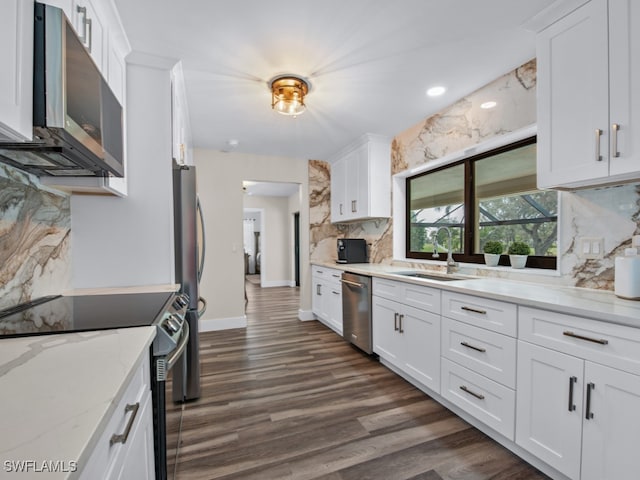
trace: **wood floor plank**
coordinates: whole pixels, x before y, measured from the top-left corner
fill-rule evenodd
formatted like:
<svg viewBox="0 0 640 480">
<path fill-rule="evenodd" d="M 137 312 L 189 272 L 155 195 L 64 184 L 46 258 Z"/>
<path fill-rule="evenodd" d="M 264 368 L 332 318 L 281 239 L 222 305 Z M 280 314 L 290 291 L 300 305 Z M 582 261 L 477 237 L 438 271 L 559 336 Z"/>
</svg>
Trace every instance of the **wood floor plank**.
<svg viewBox="0 0 640 480">
<path fill-rule="evenodd" d="M 247 328 L 201 334 L 202 397 L 185 405 L 176 475 L 176 480 L 367 480 L 542 480 L 546 477 L 405 381 L 316 321 L 302 322 L 297 319 L 299 290 L 290 287 L 263 288 L 247 281 Z"/>
</svg>

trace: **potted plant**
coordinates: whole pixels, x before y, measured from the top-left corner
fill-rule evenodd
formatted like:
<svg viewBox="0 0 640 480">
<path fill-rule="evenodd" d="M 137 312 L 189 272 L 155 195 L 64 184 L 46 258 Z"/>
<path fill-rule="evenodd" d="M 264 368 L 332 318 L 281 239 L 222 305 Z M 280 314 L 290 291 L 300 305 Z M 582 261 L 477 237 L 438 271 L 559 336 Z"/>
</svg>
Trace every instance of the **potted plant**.
<svg viewBox="0 0 640 480">
<path fill-rule="evenodd" d="M 497 266 L 504 247 L 502 242 L 494 240 L 489 240 L 484 244 L 483 249 L 485 262 L 487 266 Z"/>
<path fill-rule="evenodd" d="M 524 268 L 530 251 L 529 245 L 523 242 L 515 241 L 509 246 L 508 251 L 509 257 L 512 268 Z"/>
</svg>

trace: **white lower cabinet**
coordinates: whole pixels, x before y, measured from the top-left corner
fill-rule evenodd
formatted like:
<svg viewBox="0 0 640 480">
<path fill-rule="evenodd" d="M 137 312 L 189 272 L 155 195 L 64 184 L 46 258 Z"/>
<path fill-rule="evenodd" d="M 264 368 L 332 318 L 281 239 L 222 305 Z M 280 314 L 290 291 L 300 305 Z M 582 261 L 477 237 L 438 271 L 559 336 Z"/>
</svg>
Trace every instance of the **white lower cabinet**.
<svg viewBox="0 0 640 480">
<path fill-rule="evenodd" d="M 106 424 L 105 430 L 100 436 L 80 474 L 80 480 L 153 480 L 155 476 L 154 453 L 153 418 L 150 384 L 150 365 L 149 356 L 145 355 L 141 364 L 134 374 L 122 397 Z"/>
<path fill-rule="evenodd" d="M 340 270 L 313 265 L 312 268 L 312 311 L 318 320 L 335 331 L 341 336 L 343 332 L 342 309 L 342 297 L 341 274 Z"/>
<path fill-rule="evenodd" d="M 523 307 L 520 318 L 520 335 L 528 341 L 518 340 L 518 367 L 516 443 L 568 477 L 577 480 L 629 480 L 638 478 L 640 463 L 637 447 L 640 443 L 640 376 L 628 371 L 635 371 L 640 352 L 626 347 L 638 340 L 638 329 Z"/>
<path fill-rule="evenodd" d="M 384 298 L 379 297 L 374 294 L 372 298 L 373 349 L 380 357 L 401 370 L 425 386 L 436 392 L 440 391 L 440 319 L 439 315 Z"/>
</svg>

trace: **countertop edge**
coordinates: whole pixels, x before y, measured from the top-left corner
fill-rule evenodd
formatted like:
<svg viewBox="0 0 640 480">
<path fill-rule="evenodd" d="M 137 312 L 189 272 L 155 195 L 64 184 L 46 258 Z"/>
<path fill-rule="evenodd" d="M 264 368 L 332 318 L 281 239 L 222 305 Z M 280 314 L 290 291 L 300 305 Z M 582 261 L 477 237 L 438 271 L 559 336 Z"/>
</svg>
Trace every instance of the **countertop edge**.
<svg viewBox="0 0 640 480">
<path fill-rule="evenodd" d="M 443 290 L 513 303 L 526 307 L 537 308 L 635 328 L 640 328 L 640 301 L 628 300 L 617 297 L 613 292 L 606 290 L 599 290 L 576 287 L 548 287 L 537 283 L 486 277 L 472 277 L 468 279 L 455 281 L 439 281 L 416 278 L 394 274 L 393 272 L 410 271 L 425 272 L 426 270 L 379 264 L 341 264 L 326 262 L 311 262 L 312 265 L 413 284 L 432 287 Z M 522 296 L 509 291 L 527 289 L 531 293 L 555 296 L 558 301 L 553 301 Z M 489 291 L 489 281 L 494 288 Z"/>
</svg>

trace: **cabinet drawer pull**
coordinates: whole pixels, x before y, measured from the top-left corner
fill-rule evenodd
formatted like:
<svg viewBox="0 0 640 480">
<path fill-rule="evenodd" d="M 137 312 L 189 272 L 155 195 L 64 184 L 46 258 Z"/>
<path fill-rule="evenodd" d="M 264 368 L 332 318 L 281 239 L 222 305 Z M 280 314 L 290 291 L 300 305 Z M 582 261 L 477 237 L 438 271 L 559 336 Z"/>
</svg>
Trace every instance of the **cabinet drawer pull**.
<svg viewBox="0 0 640 480">
<path fill-rule="evenodd" d="M 482 353 L 486 352 L 486 349 L 484 348 L 475 346 L 470 344 L 465 341 L 461 342 L 459 344 L 470 349 L 472 349 Z"/>
<path fill-rule="evenodd" d="M 110 441 L 110 447 L 116 443 L 126 443 L 140 406 L 140 401 L 135 404 L 127 404 L 125 407 L 125 415 L 130 412 L 133 412 L 129 419 L 125 429 L 124 433 L 120 434 L 112 434 Z"/>
<path fill-rule="evenodd" d="M 332 274 L 332 277 L 337 278 L 341 278 L 341 275 L 337 274 Z"/>
<path fill-rule="evenodd" d="M 316 295 L 320 296 L 322 295 L 321 290 L 321 284 L 317 284 L 316 287 Z"/>
<path fill-rule="evenodd" d="M 353 214 L 357 212 L 357 200 L 352 200 L 351 204 L 352 204 L 351 210 Z"/>
<path fill-rule="evenodd" d="M 592 392 L 595 388 L 595 384 L 591 382 L 587 384 L 586 406 L 586 410 L 585 417 L 588 420 L 595 418 L 593 412 L 591 412 L 591 394 Z"/>
<path fill-rule="evenodd" d="M 612 158 L 616 158 L 620 157 L 620 153 L 618 150 L 618 132 L 620 129 L 620 125 L 616 123 L 613 123 L 612 126 L 612 141 L 611 139 L 612 150 L 611 154 Z"/>
<path fill-rule="evenodd" d="M 399 333 L 404 333 L 403 326 L 403 324 L 404 314 L 400 314 L 399 317 Z"/>
<path fill-rule="evenodd" d="M 462 391 L 463 391 L 481 400 L 485 399 L 484 395 L 474 392 L 467 387 L 463 385 L 459 387 Z"/>
<path fill-rule="evenodd" d="M 336 295 L 340 295 L 341 292 L 337 292 L 339 291 L 332 290 L 332 293 Z"/>
<path fill-rule="evenodd" d="M 603 160 L 600 149 L 601 140 L 601 136 L 603 132 L 601 129 L 595 129 L 595 160 L 599 162 Z"/>
<path fill-rule="evenodd" d="M 343 205 L 341 202 L 339 205 L 339 214 L 342 215 L 343 215 Z"/>
<path fill-rule="evenodd" d="M 462 306 L 461 309 L 467 311 L 484 315 L 488 314 L 486 310 L 477 309 L 470 307 L 466 306 Z"/>
<path fill-rule="evenodd" d="M 576 409 L 576 405 L 573 403 L 574 387 L 574 386 L 577 381 L 577 377 L 573 376 L 571 376 L 569 380 L 569 394 L 568 407 L 568 411 L 573 411 Z"/>
<path fill-rule="evenodd" d="M 399 330 L 398 325 L 398 318 L 399 314 L 398 313 L 394 313 L 394 331 L 398 331 Z"/>
<path fill-rule="evenodd" d="M 599 339 L 583 336 L 575 333 L 571 331 L 564 331 L 562 335 L 567 336 L 574 338 L 591 342 L 596 343 L 603 345 L 607 345 L 609 343 L 608 340 L 604 339 Z"/>
</svg>

